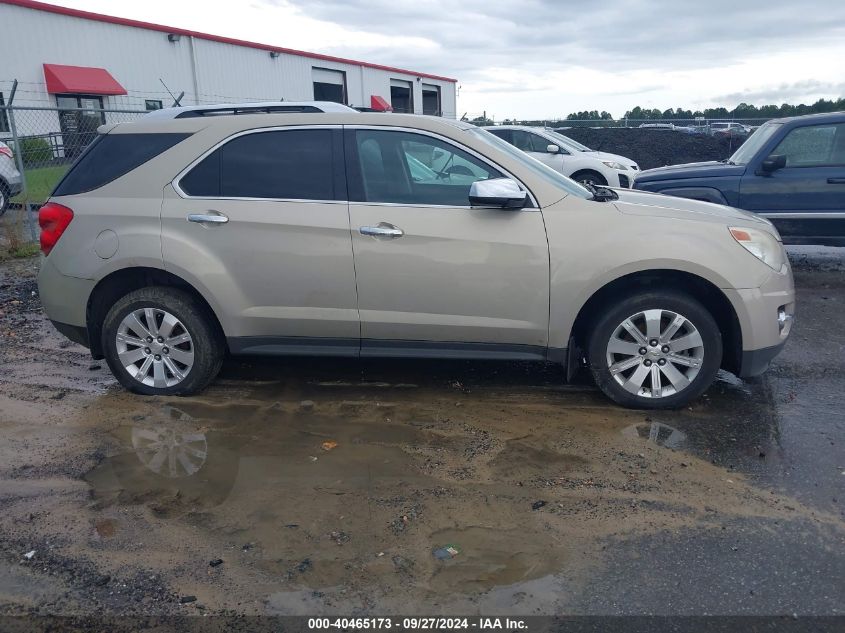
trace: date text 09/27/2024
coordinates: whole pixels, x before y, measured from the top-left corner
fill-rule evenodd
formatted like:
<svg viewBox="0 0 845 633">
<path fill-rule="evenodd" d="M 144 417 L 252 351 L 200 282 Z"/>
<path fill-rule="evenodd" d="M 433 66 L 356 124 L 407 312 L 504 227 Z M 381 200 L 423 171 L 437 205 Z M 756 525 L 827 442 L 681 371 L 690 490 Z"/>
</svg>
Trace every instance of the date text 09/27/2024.
<svg viewBox="0 0 845 633">
<path fill-rule="evenodd" d="M 330 630 L 335 629 L 348 630 L 352 629 L 365 630 L 441 630 L 445 629 L 466 630 L 526 630 L 527 626 L 525 620 L 517 619 L 492 617 L 456 618 L 432 617 L 410 617 L 402 618 L 376 617 L 366 618 L 308 618 L 308 630 Z"/>
</svg>

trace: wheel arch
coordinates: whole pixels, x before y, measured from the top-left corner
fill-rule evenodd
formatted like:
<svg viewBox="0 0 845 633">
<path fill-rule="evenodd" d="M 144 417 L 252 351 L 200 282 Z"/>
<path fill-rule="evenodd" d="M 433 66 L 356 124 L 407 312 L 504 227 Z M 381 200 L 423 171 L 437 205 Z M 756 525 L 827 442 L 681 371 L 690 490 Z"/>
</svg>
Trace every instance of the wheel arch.
<svg viewBox="0 0 845 633">
<path fill-rule="evenodd" d="M 607 174 L 602 172 L 601 170 L 592 166 L 587 166 L 576 169 L 569 177 L 574 180 L 578 180 L 579 175 L 590 173 L 591 174 L 595 174 L 601 177 L 606 183 L 610 183 L 610 181 Z"/>
<path fill-rule="evenodd" d="M 224 331 L 216 313 L 204 296 L 192 285 L 181 277 L 162 269 L 147 267 L 129 267 L 116 270 L 99 281 L 89 296 L 86 311 L 86 322 L 92 358 L 99 359 L 104 358 L 101 342 L 102 325 L 108 311 L 116 301 L 131 291 L 146 287 L 156 286 L 175 287 L 187 292 L 195 299 L 211 320 L 221 339 L 225 341 Z"/>
<path fill-rule="evenodd" d="M 723 351 L 722 368 L 735 373 L 740 370 L 742 354 L 742 329 L 738 315 L 730 299 L 718 286 L 703 277 L 687 271 L 663 269 L 651 269 L 633 272 L 613 279 L 594 291 L 579 309 L 571 330 L 570 355 L 584 349 L 591 324 L 604 307 L 621 296 L 648 291 L 656 291 L 670 289 L 680 291 L 691 296 L 703 304 L 713 316 L 723 337 Z"/>
</svg>

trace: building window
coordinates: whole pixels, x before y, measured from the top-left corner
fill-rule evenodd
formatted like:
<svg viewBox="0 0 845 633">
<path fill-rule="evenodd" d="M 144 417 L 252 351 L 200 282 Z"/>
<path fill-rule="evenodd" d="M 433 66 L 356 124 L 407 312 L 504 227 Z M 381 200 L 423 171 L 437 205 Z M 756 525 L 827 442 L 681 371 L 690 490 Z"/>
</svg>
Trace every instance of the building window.
<svg viewBox="0 0 845 633">
<path fill-rule="evenodd" d="M 145 109 L 148 111 L 160 110 L 163 106 L 162 100 L 145 100 Z"/>
<path fill-rule="evenodd" d="M 427 115 L 442 116 L 440 86 L 422 84 L 423 114 Z"/>
<path fill-rule="evenodd" d="M 63 155 L 67 158 L 73 158 L 79 155 L 82 151 L 96 136 L 97 127 L 106 123 L 103 108 L 103 98 L 99 96 L 83 95 L 56 95 L 57 105 L 59 109 L 59 119 L 62 138 L 61 142 Z"/>
<path fill-rule="evenodd" d="M 400 80 L 391 79 L 391 102 L 394 112 L 401 113 L 414 113 L 413 96 L 413 87 L 412 82 Z"/>
<path fill-rule="evenodd" d="M 312 76 L 314 95 L 315 101 L 328 101 L 347 104 L 346 72 L 315 67 L 312 70 Z"/>
<path fill-rule="evenodd" d="M 2 109 L 5 104 L 4 97 L 3 93 L 0 93 L 0 132 L 9 132 L 10 130 L 8 114 L 7 110 Z"/>
</svg>

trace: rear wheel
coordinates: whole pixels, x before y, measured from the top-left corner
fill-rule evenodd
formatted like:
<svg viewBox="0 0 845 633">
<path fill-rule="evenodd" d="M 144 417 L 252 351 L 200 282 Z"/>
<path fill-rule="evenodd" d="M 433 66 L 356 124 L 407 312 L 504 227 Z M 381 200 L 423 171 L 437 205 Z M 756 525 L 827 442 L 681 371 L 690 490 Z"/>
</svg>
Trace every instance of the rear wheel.
<svg viewBox="0 0 845 633">
<path fill-rule="evenodd" d="M 705 307 L 689 296 L 679 293 L 662 292 L 631 295 L 612 305 L 600 316 L 589 337 L 588 358 L 590 369 L 599 388 L 614 401 L 626 407 L 657 409 L 681 407 L 702 394 L 712 382 L 721 364 L 722 352 L 721 334 L 715 321 Z"/>
<path fill-rule="evenodd" d="M 188 395 L 200 391 L 212 381 L 219 371 L 224 357 L 224 347 L 220 337 L 206 310 L 189 294 L 181 290 L 167 287 L 148 287 L 131 292 L 116 302 L 107 315 L 102 328 L 102 348 L 111 371 L 122 385 L 133 392 L 148 395 Z"/>
<path fill-rule="evenodd" d="M 595 186 L 606 186 L 608 183 L 606 179 L 599 173 L 591 170 L 583 170 L 572 175 L 572 179 L 583 184 L 587 184 Z"/>
</svg>

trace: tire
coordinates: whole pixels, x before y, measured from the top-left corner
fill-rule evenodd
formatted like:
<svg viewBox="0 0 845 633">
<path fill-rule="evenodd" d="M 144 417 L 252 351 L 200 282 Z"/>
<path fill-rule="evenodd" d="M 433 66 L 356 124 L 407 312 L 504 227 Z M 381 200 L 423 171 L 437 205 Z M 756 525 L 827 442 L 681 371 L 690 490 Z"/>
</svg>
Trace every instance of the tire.
<svg viewBox="0 0 845 633">
<path fill-rule="evenodd" d="M 668 409 L 681 407 L 698 397 L 711 385 L 722 362 L 722 336 L 714 318 L 706 308 L 693 298 L 679 291 L 634 293 L 605 306 L 589 335 L 587 353 L 590 370 L 597 385 L 611 400 L 625 407 L 645 409 Z M 640 332 L 637 336 L 627 323 Z M 649 320 L 653 326 L 649 333 Z"/>
<path fill-rule="evenodd" d="M 218 374 L 225 354 L 224 344 L 211 314 L 187 292 L 176 288 L 153 286 L 132 291 L 116 302 L 109 311 L 103 323 L 101 344 L 106 360 L 116 379 L 128 390 L 142 395 L 191 395 L 204 389 Z M 156 323 L 149 329 L 150 318 Z M 161 341 L 155 339 L 156 334 L 161 334 Z"/>
<path fill-rule="evenodd" d="M 11 196 L 9 189 L 4 182 L 0 181 L 0 216 L 4 215 L 7 210 L 10 203 Z"/>
<path fill-rule="evenodd" d="M 580 183 L 587 183 L 595 185 L 605 186 L 609 184 L 606 179 L 598 172 L 590 170 L 583 170 L 573 174 L 570 178 Z"/>
</svg>

